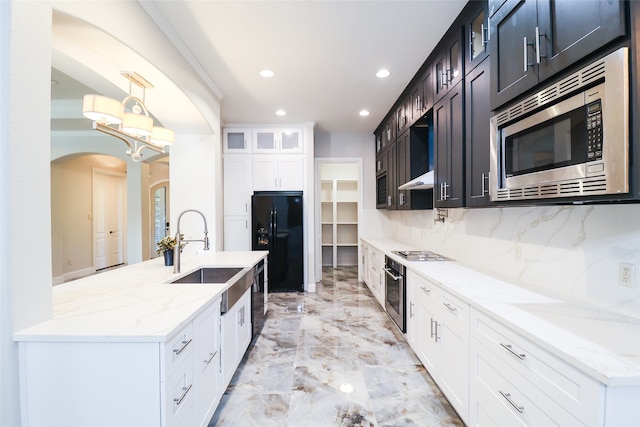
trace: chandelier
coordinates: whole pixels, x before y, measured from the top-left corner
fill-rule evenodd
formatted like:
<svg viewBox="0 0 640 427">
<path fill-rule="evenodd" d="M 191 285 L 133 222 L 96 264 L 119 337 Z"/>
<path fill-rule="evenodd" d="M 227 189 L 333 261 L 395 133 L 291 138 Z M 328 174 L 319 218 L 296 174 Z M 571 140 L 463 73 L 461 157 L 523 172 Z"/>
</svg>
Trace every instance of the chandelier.
<svg viewBox="0 0 640 427">
<path fill-rule="evenodd" d="M 144 103 L 146 89 L 154 86 L 136 72 L 121 72 L 129 81 L 129 95 L 120 101 L 104 96 L 92 94 L 85 95 L 83 99 L 83 116 L 93 121 L 93 128 L 97 130 L 120 139 L 128 146 L 127 155 L 135 162 L 139 162 L 142 158 L 141 150 L 147 148 L 160 153 L 165 153 L 164 147 L 173 144 L 174 138 L 174 131 L 163 127 L 154 126 L 154 121 Z M 132 84 L 142 87 L 142 99 L 132 95 Z"/>
</svg>

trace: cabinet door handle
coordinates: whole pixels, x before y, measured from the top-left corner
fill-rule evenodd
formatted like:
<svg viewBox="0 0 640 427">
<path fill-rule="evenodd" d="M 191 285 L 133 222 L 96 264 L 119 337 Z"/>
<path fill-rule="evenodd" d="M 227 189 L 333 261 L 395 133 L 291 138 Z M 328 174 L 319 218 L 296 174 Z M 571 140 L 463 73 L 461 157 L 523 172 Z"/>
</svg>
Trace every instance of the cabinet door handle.
<svg viewBox="0 0 640 427">
<path fill-rule="evenodd" d="M 210 356 L 208 360 L 204 360 L 204 363 L 207 365 L 209 365 L 217 353 L 217 351 L 213 353 L 210 352 L 209 354 Z"/>
<path fill-rule="evenodd" d="M 178 349 L 173 349 L 173 351 L 176 356 L 180 354 L 192 341 L 192 339 L 190 339 L 186 341 L 183 340 L 182 342 L 182 346 Z"/>
<path fill-rule="evenodd" d="M 527 37 L 525 36 L 523 40 L 523 72 L 525 72 L 526 73 L 528 69 L 528 57 L 527 48 L 528 44 L 527 41 Z"/>
<path fill-rule="evenodd" d="M 414 317 L 413 310 L 414 303 L 412 302 L 410 302 L 410 318 L 413 318 Z"/>
<path fill-rule="evenodd" d="M 430 336 L 435 339 L 435 343 L 439 341 L 438 332 L 438 325 L 437 321 L 432 318 L 431 319 L 431 332 Z"/>
<path fill-rule="evenodd" d="M 457 311 L 457 307 L 452 306 L 450 303 L 444 303 L 442 304 L 452 312 L 456 313 Z"/>
<path fill-rule="evenodd" d="M 506 393 L 501 390 L 499 390 L 500 393 L 519 413 L 523 413 L 524 411 L 524 407 L 516 404 L 511 398 L 511 397 L 510 393 Z"/>
<path fill-rule="evenodd" d="M 445 201 L 449 198 L 448 191 L 449 190 L 447 190 L 449 186 L 446 182 L 442 182 L 441 184 L 440 182 L 440 199 L 441 201 Z"/>
<path fill-rule="evenodd" d="M 173 399 L 177 407 L 178 406 L 179 406 L 183 401 L 188 393 L 192 387 L 192 385 L 187 386 L 189 387 L 183 387 L 183 391 L 182 395 L 178 398 L 175 398 Z"/>
<path fill-rule="evenodd" d="M 500 343 L 500 345 L 508 351 L 513 355 L 518 358 L 518 359 L 523 360 L 526 358 L 526 354 L 522 353 L 517 353 L 517 352 L 513 350 L 512 346 L 509 344 Z"/>
<path fill-rule="evenodd" d="M 541 61 L 541 58 L 545 58 L 546 56 L 541 55 L 540 50 L 540 37 L 545 37 L 545 33 L 540 33 L 539 28 L 537 25 L 535 28 L 535 43 L 536 57 L 536 61 L 539 65 Z"/>
<path fill-rule="evenodd" d="M 485 27 L 483 22 L 481 25 L 481 45 L 484 46 L 486 45 L 487 41 L 485 37 Z"/>
<path fill-rule="evenodd" d="M 485 173 L 482 173 L 481 176 L 481 194 L 484 196 L 487 192 L 487 190 L 485 184 L 485 179 L 489 178 L 488 177 Z"/>
<path fill-rule="evenodd" d="M 488 16 L 487 20 L 487 24 L 486 31 L 487 31 L 486 42 L 489 42 L 490 40 L 490 19 Z"/>
</svg>

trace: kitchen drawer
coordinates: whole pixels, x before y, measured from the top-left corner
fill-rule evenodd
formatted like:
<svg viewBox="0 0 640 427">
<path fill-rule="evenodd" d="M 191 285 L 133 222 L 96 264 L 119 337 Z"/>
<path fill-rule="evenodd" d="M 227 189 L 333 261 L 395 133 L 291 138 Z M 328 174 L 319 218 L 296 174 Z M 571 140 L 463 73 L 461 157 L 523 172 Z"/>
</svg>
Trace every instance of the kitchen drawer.
<svg viewBox="0 0 640 427">
<path fill-rule="evenodd" d="M 192 340 L 193 338 L 193 327 L 191 322 L 180 331 L 180 332 L 173 336 L 166 342 L 164 356 L 165 371 L 168 378 L 174 370 L 176 366 L 182 363 L 182 361 L 189 358 L 190 360 L 194 345 Z"/>
<path fill-rule="evenodd" d="M 435 285 L 429 281 L 420 276 L 415 274 L 417 288 L 416 292 L 417 298 L 424 301 L 430 301 L 426 304 L 431 304 L 435 305 L 439 299 L 440 295 L 440 288 Z"/>
<path fill-rule="evenodd" d="M 557 426 L 568 427 L 585 425 L 565 410 L 552 399 L 516 372 L 503 361 L 496 358 L 494 354 L 473 338 L 470 345 L 471 355 L 470 390 L 471 397 L 469 426 L 542 426 L 546 427 Z"/>
<path fill-rule="evenodd" d="M 492 354 L 496 364 L 500 362 L 530 382 L 586 425 L 598 425 L 602 423 L 603 416 L 601 408 L 604 397 L 604 386 L 595 380 L 533 343 L 476 310 L 471 309 L 471 336 L 486 347 Z"/>
<path fill-rule="evenodd" d="M 380 273 L 383 265 L 384 264 L 383 255 L 378 251 L 374 249 L 372 249 L 371 253 L 371 257 L 370 268 L 374 271 Z"/>
<path fill-rule="evenodd" d="M 193 419 L 194 413 L 193 409 L 195 398 L 194 394 L 192 368 L 192 352 L 190 352 L 181 358 L 181 362 L 174 366 L 175 370 L 168 378 L 165 384 L 165 403 L 166 425 L 173 427 L 186 427 L 194 425 Z"/>
<path fill-rule="evenodd" d="M 451 294 L 447 292 L 443 291 L 441 296 L 439 298 L 441 305 L 439 308 L 440 312 L 442 313 L 440 319 L 442 323 L 447 325 L 447 327 L 458 334 L 468 334 L 469 328 L 469 305 Z"/>
</svg>

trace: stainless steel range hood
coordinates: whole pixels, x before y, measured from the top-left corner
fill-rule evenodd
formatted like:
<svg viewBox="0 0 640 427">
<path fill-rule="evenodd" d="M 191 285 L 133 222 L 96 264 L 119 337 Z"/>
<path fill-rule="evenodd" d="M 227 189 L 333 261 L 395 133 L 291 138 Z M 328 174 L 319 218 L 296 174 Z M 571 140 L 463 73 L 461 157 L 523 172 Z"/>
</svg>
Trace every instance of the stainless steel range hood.
<svg viewBox="0 0 640 427">
<path fill-rule="evenodd" d="M 399 190 L 409 190 L 426 189 L 430 189 L 434 187 L 434 171 L 432 170 L 398 187 Z"/>
</svg>

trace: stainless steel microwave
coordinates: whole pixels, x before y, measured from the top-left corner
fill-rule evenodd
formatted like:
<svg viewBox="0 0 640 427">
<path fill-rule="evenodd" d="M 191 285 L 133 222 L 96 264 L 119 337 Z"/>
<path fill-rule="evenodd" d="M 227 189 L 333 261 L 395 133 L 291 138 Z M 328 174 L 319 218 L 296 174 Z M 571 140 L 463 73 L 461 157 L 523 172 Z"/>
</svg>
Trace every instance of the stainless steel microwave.
<svg viewBox="0 0 640 427">
<path fill-rule="evenodd" d="M 629 193 L 629 106 L 628 47 L 620 49 L 596 61 L 554 84 L 495 114 L 490 121 L 490 193 L 492 201 L 502 201 L 553 198 L 578 197 Z"/>
</svg>

